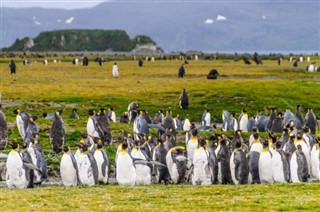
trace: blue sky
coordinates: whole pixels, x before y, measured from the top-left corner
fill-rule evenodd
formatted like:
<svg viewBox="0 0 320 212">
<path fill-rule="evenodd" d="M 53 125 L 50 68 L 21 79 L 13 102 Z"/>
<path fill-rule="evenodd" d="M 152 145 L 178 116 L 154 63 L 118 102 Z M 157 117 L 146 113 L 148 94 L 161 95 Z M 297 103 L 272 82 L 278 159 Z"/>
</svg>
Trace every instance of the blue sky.
<svg viewBox="0 0 320 212">
<path fill-rule="evenodd" d="M 88 8 L 93 7 L 104 1 L 105 0 L 0 0 L 1 6 L 3 7 L 20 8 L 35 7 L 50 8 L 71 9 Z"/>
</svg>

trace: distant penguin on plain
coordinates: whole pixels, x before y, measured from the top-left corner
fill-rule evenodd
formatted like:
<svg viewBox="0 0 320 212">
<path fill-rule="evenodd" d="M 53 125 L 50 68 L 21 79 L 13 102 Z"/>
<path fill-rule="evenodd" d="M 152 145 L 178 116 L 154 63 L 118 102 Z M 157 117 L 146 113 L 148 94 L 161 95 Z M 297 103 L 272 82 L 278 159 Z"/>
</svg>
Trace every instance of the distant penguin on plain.
<svg viewBox="0 0 320 212">
<path fill-rule="evenodd" d="M 188 109 L 189 104 L 188 95 L 185 89 L 184 88 L 181 94 L 180 93 L 179 101 L 179 105 L 181 109 Z"/>
<path fill-rule="evenodd" d="M 51 127 L 49 135 L 50 141 L 51 144 L 53 149 L 56 153 L 60 153 L 61 151 L 61 147 L 63 147 L 64 146 L 66 142 L 66 138 L 64 126 L 64 122 L 62 116 L 62 110 L 57 110 L 55 114 L 55 117 Z"/>
<path fill-rule="evenodd" d="M 75 108 L 71 110 L 73 111 L 72 112 L 70 116 L 68 117 L 71 119 L 79 119 L 79 117 L 77 113 L 77 109 Z"/>
</svg>

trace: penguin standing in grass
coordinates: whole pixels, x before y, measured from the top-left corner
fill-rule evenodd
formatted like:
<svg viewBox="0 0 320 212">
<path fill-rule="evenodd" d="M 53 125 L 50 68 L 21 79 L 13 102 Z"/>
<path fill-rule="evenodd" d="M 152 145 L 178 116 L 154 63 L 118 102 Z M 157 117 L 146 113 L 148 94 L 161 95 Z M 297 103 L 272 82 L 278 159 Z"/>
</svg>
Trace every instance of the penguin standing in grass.
<svg viewBox="0 0 320 212">
<path fill-rule="evenodd" d="M 283 128 L 284 123 L 283 122 L 283 116 L 281 115 L 283 115 L 280 111 L 277 115 L 277 117 L 273 120 L 272 124 L 271 131 L 276 132 L 281 132 Z"/>
<path fill-rule="evenodd" d="M 128 145 L 124 142 L 125 143 L 122 143 L 120 152 L 118 154 L 116 162 L 116 179 L 119 185 L 131 185 L 129 186 L 135 185 L 136 181 L 136 169 L 132 158 L 127 149 Z"/>
<path fill-rule="evenodd" d="M 165 165 L 166 166 L 166 156 L 168 152 L 168 149 L 165 148 L 164 143 L 161 139 L 158 139 L 158 144 L 155 148 L 153 154 L 153 160 Z M 167 167 L 162 166 L 155 166 L 155 167 L 153 170 L 153 174 L 154 176 L 155 174 L 157 183 L 161 183 L 162 181 L 166 184 L 168 183 L 170 179 L 170 175 Z"/>
<path fill-rule="evenodd" d="M 64 146 L 66 142 L 66 138 L 63 119 L 61 115 L 62 114 L 62 110 L 57 110 L 55 114 L 54 120 L 51 127 L 49 135 L 50 141 L 52 145 L 53 151 L 57 152 L 55 153 L 60 153 L 61 151 L 61 147 L 63 147 Z"/>
<path fill-rule="evenodd" d="M 316 117 L 312 109 L 310 108 L 309 108 L 305 116 L 305 124 L 304 124 L 305 126 L 310 128 L 312 134 L 315 134 L 316 132 L 317 121 Z"/>
<path fill-rule="evenodd" d="M 271 108 L 271 113 L 269 115 L 269 119 L 268 119 L 266 131 L 270 131 L 272 128 L 273 122 L 276 118 L 277 116 L 275 108 Z"/>
<path fill-rule="evenodd" d="M 311 164 L 312 176 L 316 178 L 318 180 L 320 180 L 320 145 L 319 140 L 320 139 L 316 138 L 316 142 L 313 147 L 311 151 Z"/>
<path fill-rule="evenodd" d="M 5 148 L 7 144 L 8 130 L 7 122 L 6 121 L 6 117 L 2 110 L 2 105 L 0 102 L 0 150 L 6 149 Z"/>
<path fill-rule="evenodd" d="M 218 180 L 216 179 L 217 175 L 217 171 L 216 173 L 217 166 L 210 152 L 206 147 L 206 142 L 203 138 L 199 138 L 199 146 L 195 149 L 194 156 L 192 172 L 192 176 L 191 177 L 193 186 L 194 185 L 209 185 L 214 183 Z"/>
<path fill-rule="evenodd" d="M 82 184 L 83 185 L 87 186 L 91 186 L 97 184 L 98 184 L 98 176 L 99 176 L 97 164 L 95 159 L 91 152 L 89 150 L 87 145 L 83 143 L 79 142 L 78 141 L 77 145 L 80 149 L 80 155 L 77 161 L 78 168 L 79 172 L 79 178 Z"/>
<path fill-rule="evenodd" d="M 298 131 L 296 141 L 295 139 L 295 143 L 296 149 L 298 145 L 300 145 L 303 153 L 304 153 L 307 163 L 308 169 L 308 173 L 311 174 L 310 172 L 311 170 L 310 153 L 310 150 L 308 146 L 304 140 L 303 139 L 302 132 L 300 131 Z"/>
<path fill-rule="evenodd" d="M 104 149 L 101 140 L 98 140 L 95 151 L 94 151 L 93 155 L 96 161 L 98 170 L 98 181 L 103 184 L 107 184 L 109 179 L 110 173 L 110 160 L 108 155 Z"/>
<path fill-rule="evenodd" d="M 99 137 L 102 140 L 103 144 L 109 146 L 111 143 L 112 137 L 110 123 L 109 118 L 105 110 L 106 109 L 101 108 L 99 111 L 96 123 L 94 120 L 95 125 L 95 129 L 98 131 Z"/>
<path fill-rule="evenodd" d="M 206 109 L 203 114 L 201 118 L 201 126 L 204 127 L 210 127 L 211 123 L 211 115 L 209 111 L 207 110 L 209 109 Z"/>
<path fill-rule="evenodd" d="M 228 144 L 229 143 L 226 138 L 222 138 L 219 142 L 220 144 L 220 148 L 217 154 L 218 166 L 218 182 L 224 184 L 228 184 L 232 182 L 231 176 L 230 165 L 230 153 L 229 149 Z"/>
<path fill-rule="evenodd" d="M 261 183 L 272 183 L 274 182 L 273 178 L 272 167 L 272 154 L 269 152 L 268 147 L 268 141 L 264 141 L 262 142 L 263 148 L 260 154 L 259 161 L 259 176 Z"/>
<path fill-rule="evenodd" d="M 247 109 L 243 109 L 240 115 L 239 116 L 239 120 L 238 118 L 239 124 L 239 130 L 241 130 L 243 132 L 248 132 L 248 118 Z"/>
<path fill-rule="evenodd" d="M 32 162 L 27 160 L 26 161 L 27 157 L 23 158 L 20 152 L 19 144 L 16 142 L 9 142 L 9 145 L 11 145 L 12 149 L 8 155 L 8 157 L 6 163 L 6 183 L 9 189 L 10 188 L 25 188 L 29 187 L 31 188 L 33 187 L 32 182 L 32 175 L 27 176 L 28 172 L 29 173 L 27 168 L 35 170 L 40 171 L 36 166 L 34 166 Z"/>
<path fill-rule="evenodd" d="M 75 108 L 71 110 L 73 111 L 72 112 L 70 116 L 68 117 L 71 119 L 79 119 L 79 117 L 77 113 L 77 109 Z"/>
<path fill-rule="evenodd" d="M 301 145 L 297 145 L 297 149 L 296 150 L 293 154 L 290 160 L 290 166 L 291 180 L 293 183 L 302 182 L 307 182 L 308 174 L 308 166 L 306 158 L 302 150 L 302 149 Z"/>
<path fill-rule="evenodd" d="M 33 188 L 34 186 L 34 175 L 35 177 L 34 172 L 36 172 L 32 169 L 25 166 L 24 169 L 25 167 L 26 174 L 26 178 L 28 182 L 27 188 Z M 22 157 L 22 159 L 25 163 L 26 162 L 32 163 L 32 158 L 29 152 L 28 151 L 28 146 L 25 144 L 23 144 L 21 153 Z"/>
<path fill-rule="evenodd" d="M 188 97 L 188 95 L 185 89 L 184 88 L 181 94 L 180 93 L 179 101 L 179 105 L 181 109 L 188 109 L 189 102 Z"/>
<path fill-rule="evenodd" d="M 22 139 L 24 139 L 26 134 L 26 130 L 29 122 L 30 114 L 25 113 L 25 112 L 18 109 L 15 109 L 14 112 L 15 115 L 16 113 L 16 121 L 19 133 L 21 135 Z"/>
<path fill-rule="evenodd" d="M 81 183 L 79 177 L 79 172 L 76 160 L 72 151 L 68 146 L 63 146 L 62 148 L 63 152 L 63 155 L 61 159 L 60 166 L 60 172 L 62 184 L 67 187 L 81 185 Z"/>
<path fill-rule="evenodd" d="M 36 139 L 36 136 L 37 138 L 39 134 L 39 130 L 36 123 L 34 122 L 38 119 L 37 118 L 36 116 L 33 116 L 29 118 L 28 126 L 27 127 L 25 137 L 23 142 L 27 144 L 28 146 L 30 142 Z"/>
<path fill-rule="evenodd" d="M 289 161 L 286 156 L 283 150 L 282 149 L 282 145 L 280 141 L 277 141 L 276 144 L 276 149 L 273 153 L 272 158 L 272 168 L 273 178 L 276 183 L 285 183 L 290 181 L 290 166 Z"/>
<path fill-rule="evenodd" d="M 86 127 L 87 131 L 87 134 L 91 137 L 95 138 L 99 138 L 98 128 L 97 130 L 96 126 L 98 121 L 98 119 L 97 115 L 94 110 L 90 109 L 89 111 L 88 109 L 88 114 L 89 116 Z"/>
<path fill-rule="evenodd" d="M 258 184 L 262 182 L 260 182 L 259 169 L 259 162 L 260 154 L 262 150 L 263 147 L 260 141 L 260 139 L 256 139 L 252 144 L 250 147 L 250 151 L 248 154 L 247 159 L 248 157 L 249 173 L 249 182 L 253 184 L 257 183 Z"/>
<path fill-rule="evenodd" d="M 41 171 L 35 171 L 34 175 L 35 177 L 34 184 L 39 184 L 39 185 L 43 182 L 47 181 L 48 179 L 47 168 L 47 164 L 45 156 L 43 152 L 43 151 L 39 145 L 38 141 L 40 140 L 36 139 L 32 142 L 31 141 L 28 147 L 28 151 L 31 156 L 33 164 Z"/>
<path fill-rule="evenodd" d="M 188 161 L 188 167 L 192 167 L 191 166 L 193 162 L 194 152 L 196 148 L 198 145 L 198 132 L 197 128 L 195 128 L 191 130 L 192 136 L 188 141 L 186 145 Z"/>
<path fill-rule="evenodd" d="M 185 181 L 185 177 L 187 169 L 187 164 L 186 151 L 184 147 L 180 146 L 176 146 L 176 147 L 171 148 L 168 152 L 166 156 L 166 162 L 167 166 L 171 179 L 174 184 L 178 184 L 186 182 Z"/>
<path fill-rule="evenodd" d="M 231 155 L 230 160 L 230 164 L 231 176 L 234 183 L 235 184 L 247 184 L 248 182 L 249 169 L 247 160 L 246 156 L 243 151 L 241 146 L 241 142 L 237 142 L 235 146 L 235 148 Z"/>
<path fill-rule="evenodd" d="M 287 142 L 283 145 L 283 149 L 288 160 L 290 161 L 292 155 L 295 151 L 296 150 L 295 141 L 295 135 L 292 133 L 289 134 L 289 138 L 288 142 Z"/>
<path fill-rule="evenodd" d="M 147 185 L 151 184 L 151 169 L 149 166 L 140 164 L 136 164 L 135 166 L 136 174 L 136 184 L 140 184 Z M 141 150 L 140 147 L 140 142 L 138 141 L 135 142 L 135 147 L 133 148 L 131 152 L 131 156 L 136 159 L 140 159 L 146 161 L 147 159 L 147 158 Z"/>
<path fill-rule="evenodd" d="M 257 128 L 259 132 L 265 132 L 267 131 L 267 127 L 269 122 L 269 116 L 265 116 L 261 115 L 261 111 L 259 110 L 257 113 Z"/>
<path fill-rule="evenodd" d="M 135 102 L 133 102 L 129 104 L 128 109 L 128 115 L 129 121 L 130 123 L 134 122 L 134 119 L 135 121 L 137 114 L 138 116 L 138 104 Z"/>
</svg>

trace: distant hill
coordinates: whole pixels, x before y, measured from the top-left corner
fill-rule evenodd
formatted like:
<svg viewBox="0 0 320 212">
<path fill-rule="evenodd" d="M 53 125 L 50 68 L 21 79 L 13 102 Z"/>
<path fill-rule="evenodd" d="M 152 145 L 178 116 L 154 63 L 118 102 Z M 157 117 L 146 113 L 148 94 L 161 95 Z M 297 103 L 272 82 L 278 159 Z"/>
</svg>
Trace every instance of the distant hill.
<svg viewBox="0 0 320 212">
<path fill-rule="evenodd" d="M 183 51 L 194 50 L 214 52 L 219 51 L 245 51 L 250 50 L 255 51 L 278 50 L 282 51 L 299 50 L 320 50 L 319 36 L 320 21 L 320 5 L 318 1 L 310 0 L 299 1 L 285 0 L 249 1 L 243 0 L 233 1 L 229 0 L 221 1 L 157 1 L 153 0 L 141 1 L 119 1 L 115 0 L 102 3 L 92 8 L 74 10 L 34 8 L 17 9 L 1 7 L 2 26 L 0 31 L 1 37 L 0 48 L 11 46 L 17 38 L 21 39 L 25 37 L 36 37 L 40 32 L 67 29 L 105 29 L 110 30 L 121 29 L 126 31 L 131 38 L 140 34 L 147 35 L 156 41 L 158 45 L 166 51 Z M 57 4 L 64 4 L 60 0 Z"/>
<path fill-rule="evenodd" d="M 93 30 L 73 29 L 71 30 L 59 30 L 42 32 L 35 38 L 26 37 L 22 39 L 17 39 L 11 47 L 2 49 L 5 51 L 111 51 L 120 52 L 143 51 L 161 51 L 161 49 L 156 47 L 156 43 L 152 39 L 147 36 L 139 35 L 132 39 L 128 35 L 124 30 Z"/>
</svg>

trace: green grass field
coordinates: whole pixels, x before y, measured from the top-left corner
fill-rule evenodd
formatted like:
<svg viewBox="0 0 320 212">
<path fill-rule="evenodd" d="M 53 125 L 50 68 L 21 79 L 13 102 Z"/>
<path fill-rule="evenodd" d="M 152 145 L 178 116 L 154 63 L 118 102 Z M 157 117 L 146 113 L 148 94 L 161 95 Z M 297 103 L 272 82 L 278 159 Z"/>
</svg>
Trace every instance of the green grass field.
<svg viewBox="0 0 320 212">
<path fill-rule="evenodd" d="M 17 73 L 14 77 L 8 73 L 8 57 L 0 62 L 1 74 L 0 89 L 2 96 L 2 103 L 9 127 L 9 139 L 21 142 L 15 122 L 14 109 L 18 108 L 35 115 L 40 115 L 45 111 L 51 113 L 58 109 L 65 109 L 63 113 L 67 135 L 67 144 L 74 148 L 74 143 L 80 140 L 81 132 L 86 130 L 87 110 L 114 107 L 118 117 L 127 107 L 130 102 L 137 101 L 141 109 L 148 109 L 152 118 L 159 109 L 166 110 L 171 107 L 174 116 L 179 113 L 184 117 L 188 115 L 191 121 L 198 122 L 204 110 L 208 108 L 217 122 L 221 122 L 221 113 L 223 109 L 239 113 L 243 108 L 247 108 L 250 115 L 254 115 L 258 109 L 266 115 L 269 107 L 276 106 L 278 111 L 283 111 L 288 108 L 294 111 L 297 104 L 301 104 L 305 114 L 308 107 L 312 107 L 317 116 L 320 117 L 320 107 L 318 103 L 320 78 L 320 73 L 309 73 L 305 71 L 306 62 L 300 63 L 298 68 L 293 68 L 291 63 L 285 60 L 281 67 L 274 60 L 264 61 L 263 65 L 244 65 L 243 61 L 236 62 L 231 60 L 191 61 L 186 67 L 186 78 L 178 79 L 177 74 L 182 61 L 164 61 L 146 62 L 142 68 L 138 67 L 137 61 L 117 61 L 120 74 L 119 79 L 113 79 L 111 71 L 113 61 L 107 62 L 101 67 L 96 63 L 90 62 L 88 67 L 71 65 L 71 58 L 63 58 L 64 62 L 53 64 L 50 57 L 48 67 L 39 62 L 24 66 L 16 57 Z M 319 195 L 320 183 L 303 183 L 297 184 L 250 185 L 239 186 L 227 185 L 215 185 L 204 187 L 185 185 L 162 185 L 123 187 L 115 185 L 69 188 L 58 187 L 38 188 L 26 190 L 0 189 L 1 209 L 14 210 L 117 210 L 228 210 L 242 211 L 262 209 L 267 210 L 320 210 Z M 48 136 L 52 121 L 40 118 L 36 121 L 40 130 L 40 143 L 47 157 L 49 172 L 57 175 L 61 156 L 53 153 L 50 146 Z M 189 110 L 180 110 L 178 104 L 179 95 L 184 87 L 189 94 Z M 132 124 L 111 123 L 115 138 L 122 134 L 122 130 L 132 131 Z M 206 76 L 212 68 L 216 68 L 220 74 L 219 80 L 207 80 Z M 77 108 L 80 120 L 69 119 L 72 108 Z M 106 148 L 113 161 L 115 153 L 115 146 Z M 315 63 L 320 64 L 320 57 L 314 57 Z M 232 131 L 227 134 L 232 137 Z M 244 134 L 245 139 L 250 134 Z M 152 135 L 157 132 L 152 130 Z M 266 134 L 261 135 L 266 138 Z"/>
</svg>

